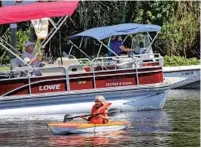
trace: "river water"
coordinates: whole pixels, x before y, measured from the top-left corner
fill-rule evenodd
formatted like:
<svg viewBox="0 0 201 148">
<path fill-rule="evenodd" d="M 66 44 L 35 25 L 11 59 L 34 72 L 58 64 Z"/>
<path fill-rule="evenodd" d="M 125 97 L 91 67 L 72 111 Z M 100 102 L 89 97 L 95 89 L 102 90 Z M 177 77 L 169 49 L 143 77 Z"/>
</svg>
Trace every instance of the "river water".
<svg viewBox="0 0 201 148">
<path fill-rule="evenodd" d="M 57 121 L 63 121 L 63 116 L 59 115 L 47 116 L 38 116 L 10 117 L 0 117 L 0 146 L 15 147 L 29 146 L 40 147 L 54 146 L 55 147 L 69 146 L 73 147 L 84 146 L 93 146 L 122 147 L 136 147 L 141 146 L 146 147 L 165 146 L 178 147 L 182 146 L 187 147 L 196 146 L 200 146 L 200 90 L 170 90 L 167 101 L 163 110 L 145 111 L 127 112 L 121 113 L 111 119 L 112 120 L 128 120 L 132 123 L 132 128 L 124 131 L 120 131 L 109 133 L 99 133 L 95 135 L 91 134 L 85 135 L 55 136 L 47 129 L 47 123 Z"/>
</svg>

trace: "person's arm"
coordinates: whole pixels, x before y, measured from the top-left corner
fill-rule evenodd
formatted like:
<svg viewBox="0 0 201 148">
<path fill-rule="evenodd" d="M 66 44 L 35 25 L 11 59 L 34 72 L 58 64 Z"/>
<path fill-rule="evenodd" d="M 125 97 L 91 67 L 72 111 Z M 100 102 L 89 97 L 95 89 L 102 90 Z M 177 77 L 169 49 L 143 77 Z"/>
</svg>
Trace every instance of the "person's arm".
<svg viewBox="0 0 201 148">
<path fill-rule="evenodd" d="M 99 115 L 97 116 L 103 119 L 106 120 L 110 119 L 108 117 L 108 116 Z"/>
<path fill-rule="evenodd" d="M 103 116 L 104 115 L 98 115 L 98 117 L 102 118 L 104 120 L 104 124 L 105 123 L 109 122 L 109 117 L 107 115 Z"/>
<path fill-rule="evenodd" d="M 91 110 L 91 115 L 87 116 L 81 116 L 81 118 L 87 121 L 89 121 L 93 116 L 92 112 L 93 114 L 93 106 Z"/>
<path fill-rule="evenodd" d="M 32 64 L 36 62 L 40 62 L 41 61 L 38 57 L 34 57 L 36 58 L 32 59 L 30 64 Z"/>
<path fill-rule="evenodd" d="M 41 60 L 37 57 L 32 58 L 34 59 L 29 58 L 29 57 L 25 51 L 22 55 L 22 59 L 25 60 L 26 63 L 30 64 L 34 64 L 36 62 L 40 62 Z"/>
<path fill-rule="evenodd" d="M 128 48 L 127 48 L 123 45 L 121 45 L 120 48 L 122 51 L 127 52 L 132 51 L 132 49 Z"/>
<path fill-rule="evenodd" d="M 89 121 L 89 117 L 86 116 L 82 116 L 81 118 L 87 121 Z"/>
<path fill-rule="evenodd" d="M 107 121 L 109 121 L 109 118 L 107 114 L 108 113 L 108 109 L 106 108 L 103 114 L 100 114 L 97 116 Z M 111 106 L 111 103 L 110 104 Z M 106 115 L 103 115 L 104 114 Z"/>
</svg>

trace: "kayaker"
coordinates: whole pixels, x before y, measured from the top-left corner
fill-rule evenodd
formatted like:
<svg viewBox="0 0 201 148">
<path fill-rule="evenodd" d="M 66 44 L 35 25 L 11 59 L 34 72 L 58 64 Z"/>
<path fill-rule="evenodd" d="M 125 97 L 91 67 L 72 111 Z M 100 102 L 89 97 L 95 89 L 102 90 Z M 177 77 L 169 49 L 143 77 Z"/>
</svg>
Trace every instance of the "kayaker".
<svg viewBox="0 0 201 148">
<path fill-rule="evenodd" d="M 105 96 L 99 96 L 101 95 L 95 97 L 95 103 L 92 108 L 91 111 L 91 116 L 89 117 L 85 117 L 83 116 L 82 118 L 88 121 L 90 122 L 88 123 L 99 124 L 104 124 L 109 122 L 109 118 L 107 114 L 108 113 L 108 109 L 111 104 L 110 102 L 106 102 L 105 98 L 103 97 Z"/>
</svg>

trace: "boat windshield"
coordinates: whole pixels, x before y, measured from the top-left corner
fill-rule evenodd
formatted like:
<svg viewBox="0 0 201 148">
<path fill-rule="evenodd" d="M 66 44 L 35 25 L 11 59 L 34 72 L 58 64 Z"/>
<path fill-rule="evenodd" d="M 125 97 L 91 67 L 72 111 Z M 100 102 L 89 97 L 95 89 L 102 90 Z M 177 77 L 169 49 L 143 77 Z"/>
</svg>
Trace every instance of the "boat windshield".
<svg viewBox="0 0 201 148">
<path fill-rule="evenodd" d="M 149 35 L 145 34 L 138 34 L 132 37 L 132 39 L 131 48 L 134 49 L 138 49 L 140 50 L 135 52 L 139 52 L 137 53 L 141 54 L 145 53 L 148 49 L 149 47 L 151 52 L 152 50 L 152 48 Z"/>
</svg>

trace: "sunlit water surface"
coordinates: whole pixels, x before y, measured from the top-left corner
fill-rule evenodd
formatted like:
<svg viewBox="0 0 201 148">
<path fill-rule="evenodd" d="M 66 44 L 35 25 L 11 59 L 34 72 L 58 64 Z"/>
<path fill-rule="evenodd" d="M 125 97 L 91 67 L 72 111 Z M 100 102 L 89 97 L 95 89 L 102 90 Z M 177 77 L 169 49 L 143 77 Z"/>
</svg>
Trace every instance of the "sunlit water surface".
<svg viewBox="0 0 201 148">
<path fill-rule="evenodd" d="M 10 147 L 15 146 L 19 147 L 26 146 L 44 147 L 49 146 L 60 146 L 58 147 L 67 146 L 94 146 L 121 147 L 125 146 L 130 147 L 144 146 L 142 147 L 151 146 L 200 146 L 200 90 L 171 90 L 168 95 L 168 99 L 163 110 L 145 111 L 127 112 L 121 113 L 111 119 L 112 120 L 129 120 L 131 123 L 133 128 L 123 131 L 119 131 L 107 133 L 89 134 L 79 135 L 57 136 L 53 135 L 47 128 L 47 123 L 52 122 L 59 121 L 63 121 L 63 115 L 42 116 L 38 116 L 10 117 L 0 117 L 0 146 L 6 146 Z"/>
</svg>

